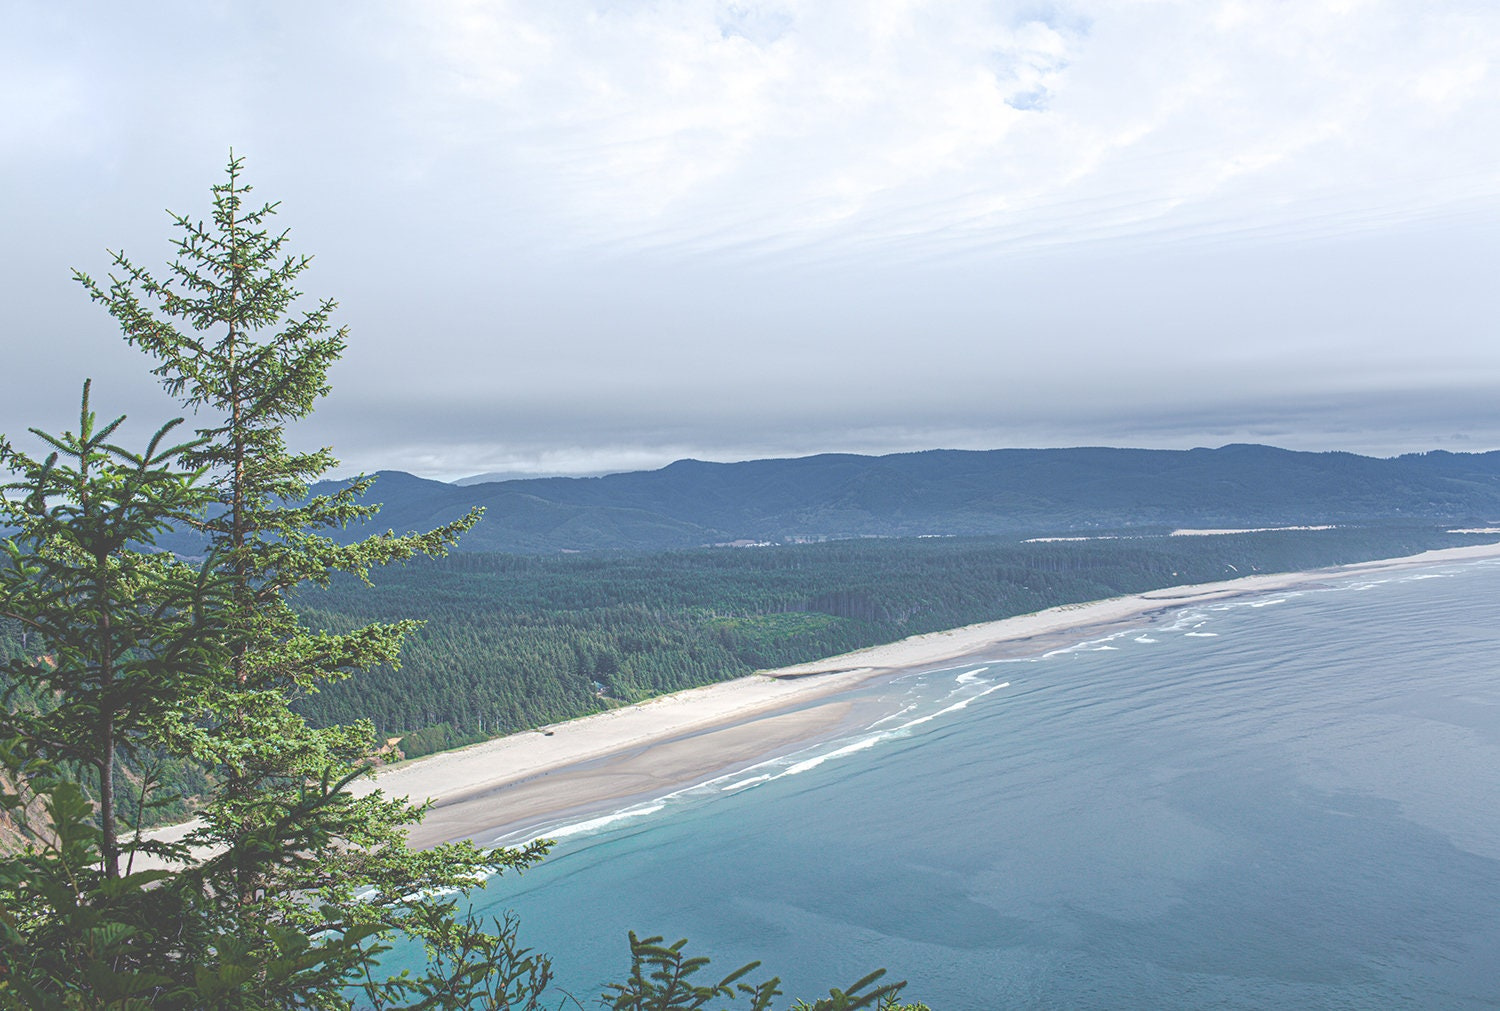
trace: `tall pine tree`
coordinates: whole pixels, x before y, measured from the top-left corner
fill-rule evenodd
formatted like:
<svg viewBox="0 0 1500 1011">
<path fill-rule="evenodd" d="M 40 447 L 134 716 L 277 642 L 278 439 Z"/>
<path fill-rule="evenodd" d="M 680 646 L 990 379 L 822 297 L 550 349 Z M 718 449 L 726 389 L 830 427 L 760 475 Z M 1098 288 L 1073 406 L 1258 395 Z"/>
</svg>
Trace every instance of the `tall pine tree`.
<svg viewBox="0 0 1500 1011">
<path fill-rule="evenodd" d="M 210 846 L 226 846 L 262 829 L 310 783 L 328 774 L 347 775 L 374 749 L 369 723 L 314 730 L 290 708 L 296 696 L 370 666 L 397 663 L 401 638 L 415 626 L 412 622 L 373 624 L 345 634 L 304 629 L 287 601 L 287 592 L 304 583 L 324 585 L 339 571 L 367 577 L 371 568 L 418 554 L 441 554 L 480 517 L 478 511 L 433 532 L 373 537 L 352 545 L 339 544 L 326 533 L 369 517 L 379 508 L 360 500 L 372 483 L 363 477 L 331 495 L 307 498 L 309 484 L 337 464 L 328 448 L 298 453 L 287 446 L 285 426 L 308 415 L 328 390 L 327 371 L 346 349 L 347 331 L 330 323 L 336 303 L 326 299 L 301 309 L 297 280 L 311 260 L 287 252 L 287 232 L 269 230 L 276 204 L 250 204 L 240 159 L 231 156 L 225 181 L 213 188 L 213 214 L 207 223 L 174 214 L 176 256 L 161 279 L 117 252 L 107 287 L 79 272 L 77 279 L 118 320 L 126 340 L 151 356 L 166 390 L 203 420 L 185 462 L 204 470 L 215 502 L 198 523 L 230 595 L 229 618 L 236 632 L 232 656 L 212 690 L 213 720 L 201 728 L 194 754 L 224 777 L 224 789 L 205 813 L 207 825 L 197 841 Z M 347 901 L 361 883 L 409 890 L 414 861 L 442 879 L 443 860 L 406 854 L 400 835 L 414 813 L 404 805 L 372 796 L 329 809 L 325 843 L 297 866 L 242 868 L 231 884 L 236 903 L 277 905 L 279 916 L 295 916 L 309 897 Z M 473 873 L 479 855 L 466 849 L 446 854 L 460 875 Z"/>
<path fill-rule="evenodd" d="M 404 835 L 421 810 L 402 800 L 349 792 L 375 745 L 371 724 L 312 729 L 291 708 L 297 696 L 377 664 L 394 664 L 411 622 L 377 623 L 343 634 L 303 627 L 286 598 L 293 589 L 423 554 L 441 554 L 479 518 L 477 512 L 434 531 L 338 543 L 328 532 L 373 514 L 364 477 L 331 495 L 308 498 L 309 484 L 335 464 L 330 451 L 294 452 L 285 432 L 328 392 L 327 370 L 345 349 L 346 333 L 332 328 L 329 300 L 302 309 L 295 283 L 310 261 L 285 252 L 287 234 L 268 229 L 275 204 L 250 205 L 240 160 L 231 156 L 225 182 L 215 187 L 209 224 L 175 215 L 177 255 L 161 279 L 117 253 L 107 286 L 79 273 L 77 279 L 119 322 L 127 340 L 153 357 L 165 388 L 202 420 L 193 441 L 162 449 L 169 426 L 139 455 L 107 443 L 119 420 L 98 428 L 85 397 L 78 435 L 38 435 L 55 453 L 40 462 L 0 442 L 0 466 L 20 474 L 10 507 L 16 532 L 0 565 L 0 616 L 23 623 L 51 655 L 12 661 L 10 674 L 32 701 L 0 720 L 0 818 L 21 827 L 22 846 L 0 860 L 0 1008 L 197 1009 L 327 1008 L 536 1010 L 550 974 L 548 961 L 519 946 L 513 920 L 489 930 L 459 913 L 453 897 L 496 870 L 525 868 L 547 847 L 483 851 L 466 842 L 413 852 Z M 148 749 L 201 764 L 216 783 L 199 825 L 180 844 L 121 838 L 112 788 L 117 762 Z M 753 1011 L 769 1011 L 778 983 L 741 984 L 749 965 L 710 987 L 689 986 L 683 978 L 707 962 L 632 937 L 633 976 L 609 998 L 615 1008 L 700 1007 L 710 1000 L 745 998 Z M 431 956 L 425 971 L 393 978 L 381 975 L 375 957 L 400 936 L 424 942 Z M 815 1011 L 852 1011 L 888 1000 L 901 985 L 875 986 L 875 975 L 810 1007 Z M 187 524 L 202 532 L 207 552 L 198 564 L 149 550 L 159 532 Z M 167 866 L 138 872 L 128 862 L 136 852 L 167 859 Z M 153 783 L 140 779 L 143 808 Z"/>
<path fill-rule="evenodd" d="M 370 724 L 314 729 L 291 709 L 298 695 L 376 664 L 394 664 L 411 622 L 374 624 L 344 634 L 304 628 L 286 600 L 293 588 L 423 554 L 438 555 L 479 518 L 477 512 L 435 531 L 340 544 L 326 534 L 376 511 L 359 500 L 371 483 L 363 478 L 333 495 L 308 498 L 309 483 L 335 464 L 330 451 L 293 452 L 284 431 L 328 392 L 327 370 L 345 348 L 346 333 L 331 327 L 332 301 L 301 310 L 295 282 L 310 260 L 286 254 L 286 233 L 267 230 L 276 205 L 250 205 L 233 155 L 207 224 L 177 215 L 176 257 L 161 279 L 117 253 L 107 286 L 80 273 L 77 280 L 118 319 L 126 339 L 156 358 L 163 384 L 200 419 L 195 440 L 163 453 L 157 441 L 138 459 L 103 443 L 118 421 L 97 431 L 86 403 L 80 436 L 41 438 L 80 461 L 71 471 L 6 450 L 34 515 L 13 548 L 0 610 L 34 623 L 64 665 L 25 664 L 37 695 L 64 699 L 55 711 L 20 713 L 8 728 L 6 809 L 18 820 L 33 814 L 27 862 L 6 864 L 0 896 L 32 915 L 0 920 L 8 978 L 40 980 L 20 1005 L 79 986 L 71 974 L 144 972 L 154 1007 L 343 1007 L 351 1001 L 346 986 L 361 982 L 376 1006 L 405 1006 L 405 997 L 442 992 L 453 1007 L 506 981 L 537 990 L 546 965 L 515 947 L 513 928 L 490 934 L 456 915 L 452 889 L 466 889 L 495 869 L 524 867 L 540 857 L 545 847 L 486 852 L 466 843 L 413 852 L 404 835 L 421 810 L 406 801 L 348 791 L 375 748 Z M 178 866 L 121 880 L 112 790 L 114 764 L 138 740 L 204 766 L 217 786 L 183 845 L 157 848 Z M 405 933 L 444 952 L 423 976 L 387 982 L 370 967 L 385 938 Z M 207 557 L 199 568 L 140 550 L 166 525 L 200 529 Z M 61 945 L 90 956 L 23 973 L 43 926 L 60 937 L 110 938 L 109 945 Z M 140 908 L 175 908 L 176 940 L 161 948 Z M 91 817 L 74 780 L 89 766 L 97 783 Z M 143 614 L 162 643 L 126 636 Z M 87 879 L 92 885 L 69 900 L 58 882 Z M 96 913 L 123 905 L 108 931 L 101 935 Z M 110 505 L 132 490 L 139 518 Z M 74 528 L 95 539 L 72 547 L 58 538 Z M 136 572 L 131 596 L 107 581 Z M 57 734 L 50 727 L 81 711 Z M 80 921 L 61 907 L 90 913 Z"/>
<path fill-rule="evenodd" d="M 119 762 L 170 744 L 171 728 L 181 723 L 182 702 L 199 698 L 211 682 L 216 662 L 224 657 L 224 628 L 218 623 L 214 583 L 206 572 L 166 554 L 124 549 L 129 545 L 150 546 L 156 535 L 189 518 L 206 504 L 209 495 L 180 464 L 188 445 L 162 445 L 179 420 L 160 429 L 142 454 L 132 453 L 109 441 L 123 419 L 100 425 L 89 404 L 90 384 L 84 384 L 78 431 L 55 436 L 32 430 L 51 452 L 39 460 L 0 442 L 0 467 L 21 475 L 0 506 L 18 536 L 6 542 L 5 564 L 0 565 L 0 614 L 17 622 L 47 648 L 46 654 L 13 659 L 6 671 L 10 685 L 0 720 L 0 739 L 19 738 L 41 759 L 68 764 L 87 780 L 98 807 L 102 874 L 119 878 L 122 853 L 128 857 L 141 842 L 123 843 L 118 799 Z M 16 705 L 22 694 L 33 704 Z"/>
</svg>

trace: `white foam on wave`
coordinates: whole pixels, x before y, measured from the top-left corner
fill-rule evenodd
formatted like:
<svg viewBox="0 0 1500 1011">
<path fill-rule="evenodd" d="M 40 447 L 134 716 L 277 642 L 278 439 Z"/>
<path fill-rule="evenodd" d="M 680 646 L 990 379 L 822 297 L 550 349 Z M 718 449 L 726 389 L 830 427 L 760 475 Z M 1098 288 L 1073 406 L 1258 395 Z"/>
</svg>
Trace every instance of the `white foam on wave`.
<svg viewBox="0 0 1500 1011">
<path fill-rule="evenodd" d="M 799 774 L 815 768 L 832 759 L 866 750 L 874 746 L 882 740 L 895 735 L 896 731 L 881 731 L 826 753 L 795 763 L 773 779 Z"/>
<path fill-rule="evenodd" d="M 911 729 L 965 708 L 974 701 L 1001 689 L 1010 687 L 1010 681 L 990 686 L 979 692 L 930 714 L 913 719 L 894 728 L 878 731 L 825 753 L 811 757 L 795 763 L 779 774 L 769 777 L 773 780 L 810 771 L 831 760 L 869 749 L 883 741 L 901 736 Z"/>
<path fill-rule="evenodd" d="M 773 777 L 769 774 L 761 774 L 737 781 L 724 786 L 720 787 L 720 792 L 733 792 L 753 786 L 759 783 L 768 781 Z"/>
<path fill-rule="evenodd" d="M 865 751 L 886 740 L 906 735 L 911 729 L 965 708 L 974 700 L 1010 686 L 1009 681 L 989 686 L 935 712 L 909 720 L 894 727 L 875 731 L 826 752 L 795 761 L 789 756 L 775 758 L 735 772 L 679 789 L 647 803 L 616 812 L 547 829 L 543 834 L 528 830 L 525 834 L 529 839 L 542 835 L 554 840 L 596 833 L 629 820 L 646 817 L 664 810 L 669 803 L 684 795 L 713 795 L 734 793 L 788 776 L 797 775 L 816 768 L 831 760 Z M 905 716 L 918 707 L 909 703 L 897 713 L 873 722 L 868 729 Z M 959 676 L 963 684 L 970 684 L 989 667 L 981 667 Z M 491 845 L 506 845 L 522 834 L 514 833 L 493 841 Z"/>
<path fill-rule="evenodd" d="M 548 838 L 557 839 L 594 832 L 622 821 L 647 816 L 663 810 L 667 806 L 663 803 L 651 803 L 602 816 L 569 824 L 550 830 L 547 834 Z"/>
<path fill-rule="evenodd" d="M 984 673 L 989 669 L 986 665 L 960 675 L 955 679 L 955 683 L 960 684 L 967 684 L 977 680 L 978 676 Z"/>
<path fill-rule="evenodd" d="M 1162 630 L 1169 632 L 1176 632 L 1188 628 L 1198 627 L 1207 622 L 1209 616 L 1203 610 L 1189 609 L 1178 613 L 1172 623 Z"/>
<path fill-rule="evenodd" d="M 909 685 L 914 681 L 920 686 L 929 675 L 944 673 L 955 668 L 930 668 L 900 674 L 891 681 L 891 685 Z M 909 691 L 916 691 L 912 687 Z"/>
<path fill-rule="evenodd" d="M 1210 632 L 1189 631 L 1185 633 L 1185 637 L 1217 637 L 1220 633 Z"/>
<path fill-rule="evenodd" d="M 898 728 L 892 734 L 924 724 L 944 715 L 964 709 L 972 702 L 993 692 L 1010 686 L 1010 682 L 993 685 L 983 691 L 928 715 L 912 720 Z"/>
<path fill-rule="evenodd" d="M 812 757 L 782 768 L 791 756 L 772 758 L 743 769 L 685 786 L 640 805 L 596 817 L 556 826 L 535 826 L 496 837 L 487 844 L 491 847 L 513 845 L 524 839 L 546 838 L 555 840 L 597 833 L 623 822 L 656 814 L 681 798 L 704 797 L 737 792 L 815 767 L 830 759 L 867 749 L 883 739 L 895 736 L 918 720 L 892 729 L 877 732 L 825 754 Z M 892 717 L 885 717 L 881 722 L 904 715 L 917 706 L 908 705 Z"/>
<path fill-rule="evenodd" d="M 1253 608 L 1258 608 L 1285 603 L 1287 598 L 1283 597 L 1268 600 L 1250 601 L 1249 606 Z"/>
<path fill-rule="evenodd" d="M 900 718 L 918 707 L 914 704 L 910 704 L 905 706 L 897 712 L 881 718 L 869 724 L 866 728 L 868 730 Z"/>
<path fill-rule="evenodd" d="M 1083 642 L 1049 651 L 1041 655 L 1043 659 L 1085 652 L 1094 651 L 1099 648 L 1094 642 Z"/>
<path fill-rule="evenodd" d="M 1144 643 L 1149 644 L 1156 643 L 1160 640 L 1142 634 L 1141 636 L 1135 637 L 1133 641 L 1140 643 Z"/>
<path fill-rule="evenodd" d="M 1099 638 L 1082 641 L 1063 647 L 1043 653 L 1039 659 L 1044 659 L 1069 653 L 1114 650 L 1120 648 L 1109 644 L 1118 639 L 1131 635 L 1129 630 L 1115 633 Z"/>
</svg>

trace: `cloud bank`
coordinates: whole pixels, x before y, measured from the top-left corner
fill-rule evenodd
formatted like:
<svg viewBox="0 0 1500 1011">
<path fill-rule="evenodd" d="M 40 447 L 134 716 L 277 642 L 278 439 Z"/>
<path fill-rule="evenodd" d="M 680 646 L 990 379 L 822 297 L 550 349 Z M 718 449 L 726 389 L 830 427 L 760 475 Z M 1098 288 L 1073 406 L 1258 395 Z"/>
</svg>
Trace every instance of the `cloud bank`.
<svg viewBox="0 0 1500 1011">
<path fill-rule="evenodd" d="M 259 194 L 279 199 L 297 247 L 318 254 L 308 292 L 339 297 L 355 339 L 327 405 L 298 437 L 334 444 L 351 468 L 397 467 L 445 477 L 487 470 L 582 472 L 652 465 L 685 455 L 722 459 L 841 450 L 1091 444 L 1182 446 L 1240 440 L 1379 453 L 1500 445 L 1492 403 L 1500 381 L 1493 265 L 1500 247 L 1500 11 L 1482 3 L 1263 3 L 549 2 L 161 4 L 144 13 L 115 6 L 4 4 L 11 31 L 0 43 L 0 272 L 13 385 L 0 409 L 0 431 L 64 424 L 83 372 L 125 409 L 153 418 L 167 409 L 135 356 L 68 282 L 68 267 L 102 271 L 108 245 L 155 265 L 169 254 L 164 207 L 200 214 L 230 144 L 246 154 Z"/>
</svg>

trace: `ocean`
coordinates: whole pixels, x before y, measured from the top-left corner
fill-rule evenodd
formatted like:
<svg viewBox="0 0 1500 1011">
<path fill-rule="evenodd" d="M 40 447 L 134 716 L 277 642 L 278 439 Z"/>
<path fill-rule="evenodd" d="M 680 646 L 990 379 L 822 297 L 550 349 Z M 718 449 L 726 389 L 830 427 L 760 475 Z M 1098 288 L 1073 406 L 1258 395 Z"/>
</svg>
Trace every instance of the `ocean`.
<svg viewBox="0 0 1500 1011">
<path fill-rule="evenodd" d="M 1500 563 L 1472 563 L 1331 580 L 1318 586 L 1168 612 L 1125 631 L 1025 659 L 972 658 L 864 690 L 885 715 L 857 734 L 608 817 L 559 828 L 554 854 L 526 874 L 499 878 L 473 900 L 477 913 L 520 916 L 522 942 L 553 955 L 559 986 L 595 1007 L 601 983 L 627 975 L 627 931 L 689 940 L 688 951 L 714 959 L 700 979 L 759 958 L 789 996 L 816 997 L 882 966 L 937 1011 L 1013 1008 L 1500 1008 Z"/>
</svg>

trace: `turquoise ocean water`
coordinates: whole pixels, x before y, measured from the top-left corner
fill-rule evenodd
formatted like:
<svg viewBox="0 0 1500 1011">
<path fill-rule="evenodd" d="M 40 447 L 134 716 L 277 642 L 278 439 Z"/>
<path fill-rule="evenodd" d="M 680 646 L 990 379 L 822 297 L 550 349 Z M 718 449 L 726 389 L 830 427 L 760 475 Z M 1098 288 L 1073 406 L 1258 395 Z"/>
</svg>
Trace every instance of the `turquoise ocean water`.
<svg viewBox="0 0 1500 1011">
<path fill-rule="evenodd" d="M 792 995 L 819 995 L 882 965 L 911 983 L 906 995 L 944 1011 L 1002 1008 L 1500 1008 L 1500 565 L 1480 563 L 1400 572 L 1172 612 L 1122 633 L 1018 661 L 975 658 L 868 690 L 889 716 L 860 733 L 584 826 L 563 827 L 555 854 L 525 876 L 497 879 L 474 903 L 486 915 L 517 912 L 524 941 L 554 955 L 560 984 L 594 1006 L 599 982 L 626 975 L 626 930 L 685 938 L 724 971 L 758 957 Z"/>
</svg>

